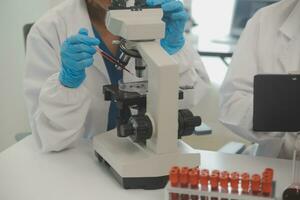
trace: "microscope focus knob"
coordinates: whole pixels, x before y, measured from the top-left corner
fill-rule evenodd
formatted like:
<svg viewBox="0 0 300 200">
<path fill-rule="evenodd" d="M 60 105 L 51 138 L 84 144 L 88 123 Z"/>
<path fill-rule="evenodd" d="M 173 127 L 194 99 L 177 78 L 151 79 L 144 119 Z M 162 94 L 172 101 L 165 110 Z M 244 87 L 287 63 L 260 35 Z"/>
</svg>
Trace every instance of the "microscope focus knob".
<svg viewBox="0 0 300 200">
<path fill-rule="evenodd" d="M 140 142 L 144 142 L 148 139 L 150 139 L 152 135 L 153 129 L 152 123 L 149 117 L 145 115 L 137 115 L 135 116 L 131 116 L 126 125 L 121 125 L 119 130 L 122 134 L 124 136 L 130 136 L 133 141 L 138 143 Z"/>
<path fill-rule="evenodd" d="M 133 134 L 130 136 L 133 141 L 136 142 L 144 142 L 152 137 L 153 128 L 152 123 L 149 117 L 145 115 L 136 115 L 138 116 L 133 116 L 130 118 L 128 123 L 131 123 L 133 130 Z"/>
<path fill-rule="evenodd" d="M 117 129 L 118 137 L 126 137 L 130 136 L 133 132 L 133 128 L 131 124 L 129 123 L 127 124 L 123 124 L 118 126 Z"/>
<path fill-rule="evenodd" d="M 178 125 L 179 123 L 178 130 L 178 137 L 179 139 L 184 136 L 188 136 L 193 134 L 194 132 L 195 127 L 200 126 L 202 122 L 200 116 L 194 116 L 192 112 L 191 111 L 187 109 L 182 109 L 184 110 L 179 110 L 178 117 Z"/>
</svg>

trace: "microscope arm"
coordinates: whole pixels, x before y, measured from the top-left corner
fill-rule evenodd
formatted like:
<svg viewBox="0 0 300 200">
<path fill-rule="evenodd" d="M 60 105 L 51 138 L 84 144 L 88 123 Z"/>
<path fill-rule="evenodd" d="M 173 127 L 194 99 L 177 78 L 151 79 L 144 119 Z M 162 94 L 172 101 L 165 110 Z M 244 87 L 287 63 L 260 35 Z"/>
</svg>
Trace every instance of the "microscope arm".
<svg viewBox="0 0 300 200">
<path fill-rule="evenodd" d="M 148 83 L 147 106 L 147 114 L 152 118 L 155 123 L 153 128 L 154 132 L 152 138 L 147 141 L 147 146 L 153 151 L 157 153 L 168 153 L 177 151 L 178 129 L 178 105 L 179 73 L 178 74 L 179 67 L 177 63 L 167 54 L 157 41 L 152 41 L 148 42 L 137 42 L 137 49 L 146 63 L 148 70 Z"/>
</svg>

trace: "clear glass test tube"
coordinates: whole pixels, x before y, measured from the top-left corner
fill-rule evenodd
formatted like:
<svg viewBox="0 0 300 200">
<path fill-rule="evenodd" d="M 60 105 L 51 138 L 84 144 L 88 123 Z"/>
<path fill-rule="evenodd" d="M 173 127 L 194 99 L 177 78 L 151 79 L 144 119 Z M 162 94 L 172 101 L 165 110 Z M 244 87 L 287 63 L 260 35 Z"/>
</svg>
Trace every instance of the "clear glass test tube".
<svg viewBox="0 0 300 200">
<path fill-rule="evenodd" d="M 282 199 L 285 200 L 291 200 L 300 199 L 300 158 L 300 151 L 296 151 L 296 149 L 294 152 L 292 164 L 292 183 L 284 192 L 282 196 Z"/>
<path fill-rule="evenodd" d="M 296 187 L 300 190 L 300 159 L 299 161 L 300 155 L 300 151 L 296 151 L 295 149 L 293 157 L 293 183 L 295 186 Z"/>
</svg>

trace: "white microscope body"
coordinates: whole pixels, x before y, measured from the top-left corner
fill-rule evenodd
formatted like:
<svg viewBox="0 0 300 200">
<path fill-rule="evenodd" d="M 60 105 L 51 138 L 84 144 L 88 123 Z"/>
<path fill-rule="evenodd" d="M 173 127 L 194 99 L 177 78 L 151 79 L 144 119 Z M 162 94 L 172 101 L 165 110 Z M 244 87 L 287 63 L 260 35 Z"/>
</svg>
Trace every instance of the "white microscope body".
<svg viewBox="0 0 300 200">
<path fill-rule="evenodd" d="M 129 137 L 118 137 L 118 130 L 116 129 L 95 136 L 93 140 L 93 146 L 97 155 L 100 160 L 104 160 L 114 174 L 118 181 L 127 189 L 135 189 L 139 188 L 148 189 L 157 189 L 165 186 L 170 168 L 174 166 L 184 166 L 195 167 L 200 165 L 200 156 L 199 151 L 195 150 L 178 138 L 178 102 L 179 80 L 179 66 L 165 51 L 160 45 L 159 40 L 164 37 L 165 25 L 162 20 L 163 12 L 161 8 L 147 8 L 145 9 L 113 9 L 108 11 L 106 23 L 108 30 L 115 35 L 117 35 L 130 42 L 139 53 L 147 66 L 148 74 L 148 88 L 145 114 L 151 122 L 151 135 L 144 144 L 135 142 Z M 135 127 L 134 122 L 132 127 Z"/>
</svg>

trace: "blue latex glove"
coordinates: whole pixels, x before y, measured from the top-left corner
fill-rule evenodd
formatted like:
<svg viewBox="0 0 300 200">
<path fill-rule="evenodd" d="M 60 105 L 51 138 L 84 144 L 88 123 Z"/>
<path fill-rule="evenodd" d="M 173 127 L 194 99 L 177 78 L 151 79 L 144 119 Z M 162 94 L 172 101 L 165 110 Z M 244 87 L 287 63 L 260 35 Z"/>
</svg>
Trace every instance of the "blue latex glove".
<svg viewBox="0 0 300 200">
<path fill-rule="evenodd" d="M 94 61 L 93 56 L 96 52 L 94 46 L 99 45 L 100 41 L 98 39 L 89 37 L 87 29 L 82 28 L 77 35 L 67 38 L 63 43 L 61 49 L 61 56 L 62 66 L 61 71 L 59 77 L 61 84 L 67 87 L 72 88 L 78 88 L 84 80 L 86 76 L 85 69 L 86 68 L 92 65 Z"/>
<path fill-rule="evenodd" d="M 185 41 L 184 37 L 184 33 L 185 25 L 188 19 L 188 15 L 185 10 L 183 5 L 180 1 L 176 0 L 147 0 L 147 5 L 151 7 L 161 5 L 161 7 L 164 13 L 163 18 L 162 20 L 166 23 L 165 38 L 161 40 L 161 45 L 170 55 L 174 54 L 180 50 L 184 45 Z"/>
</svg>

